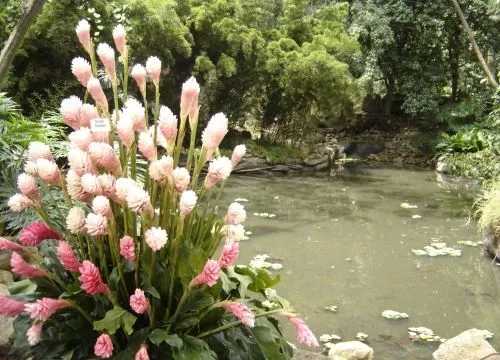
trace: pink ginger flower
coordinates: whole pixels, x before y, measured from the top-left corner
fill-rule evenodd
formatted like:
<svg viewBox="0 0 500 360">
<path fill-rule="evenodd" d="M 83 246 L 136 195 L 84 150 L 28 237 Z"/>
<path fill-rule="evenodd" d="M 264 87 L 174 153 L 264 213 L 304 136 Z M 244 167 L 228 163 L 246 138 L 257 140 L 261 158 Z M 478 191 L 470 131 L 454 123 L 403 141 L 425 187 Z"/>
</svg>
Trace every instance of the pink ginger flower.
<svg viewBox="0 0 500 360">
<path fill-rule="evenodd" d="M 24 171 L 28 174 L 32 176 L 37 176 L 36 163 L 35 161 L 27 160 L 24 166 Z"/>
<path fill-rule="evenodd" d="M 228 121 L 226 117 L 223 113 L 217 113 L 211 117 L 205 129 L 202 134 L 202 139 L 203 147 L 207 154 L 207 157 L 209 157 L 213 154 L 220 144 L 224 137 L 228 131 Z"/>
<path fill-rule="evenodd" d="M 98 214 L 89 213 L 85 220 L 85 228 L 87 233 L 92 236 L 107 235 L 108 233 L 108 221 L 106 217 L 102 215 Z"/>
<path fill-rule="evenodd" d="M 196 126 L 195 120 L 198 116 L 198 100 L 200 91 L 200 87 L 198 83 L 192 75 L 187 81 L 183 83 L 182 88 L 180 106 L 180 115 L 183 120 L 189 115 L 189 119 L 191 128 L 192 131 L 194 126 Z"/>
<path fill-rule="evenodd" d="M 130 302 L 129 300 L 130 305 L 134 312 L 138 314 L 143 314 L 150 307 L 149 302 L 145 296 L 144 291 L 140 290 L 141 289 L 136 289 L 134 294 L 130 296 Z"/>
<path fill-rule="evenodd" d="M 115 185 L 116 197 L 119 201 L 124 202 L 126 201 L 127 194 L 128 194 L 130 190 L 134 188 L 138 188 L 138 185 L 133 179 L 129 178 L 118 178 L 116 181 Z"/>
<path fill-rule="evenodd" d="M 190 181 L 190 175 L 187 169 L 185 168 L 181 168 L 177 167 L 173 172 L 173 178 L 175 187 L 177 191 L 181 193 L 185 191 L 189 185 Z"/>
<path fill-rule="evenodd" d="M 102 174 L 97 177 L 99 178 L 98 179 L 100 184 L 104 195 L 109 198 L 115 200 L 116 198 L 116 188 L 115 190 L 116 179 L 113 175 L 109 174 Z"/>
<path fill-rule="evenodd" d="M 50 161 L 54 161 L 54 159 L 50 150 L 49 146 L 45 144 L 40 142 L 35 141 L 30 143 L 28 147 L 28 153 L 29 159 L 36 162 L 36 160 L 41 159 L 45 159 Z"/>
<path fill-rule="evenodd" d="M 124 116 L 128 116 L 132 119 L 134 126 L 134 132 L 145 132 L 147 129 L 147 122 L 145 118 L 145 110 L 141 103 L 137 99 L 129 98 L 126 102 L 124 107 L 122 111 L 123 111 Z"/>
<path fill-rule="evenodd" d="M 298 342 L 306 345 L 310 347 L 315 347 L 320 346 L 315 336 L 303 320 L 293 314 L 286 314 L 289 320 L 292 324 L 294 326 Z"/>
<path fill-rule="evenodd" d="M 145 240 L 149 247 L 154 251 L 158 251 L 166 245 L 168 238 L 167 232 L 165 230 L 158 227 L 152 227 L 152 228 L 146 231 L 145 234 Z"/>
<path fill-rule="evenodd" d="M 56 163 L 52 161 L 44 159 L 38 159 L 36 162 L 37 169 L 37 173 L 39 177 L 45 184 L 50 185 L 60 186 L 62 183 L 62 175 Z"/>
<path fill-rule="evenodd" d="M 76 33 L 80 43 L 89 54 L 92 50 L 92 42 L 90 36 L 90 25 L 85 19 L 81 19 L 76 28 Z"/>
<path fill-rule="evenodd" d="M 166 139 L 162 133 L 158 128 L 157 130 L 156 145 L 161 147 L 167 150 L 169 145 Z M 149 131 L 150 136 L 154 139 L 154 130 L 155 130 L 154 126 L 150 126 Z"/>
<path fill-rule="evenodd" d="M 54 299 L 45 297 L 41 299 L 37 299 L 35 303 L 29 303 L 25 304 L 25 311 L 29 313 L 31 318 L 35 320 L 41 321 L 45 321 L 51 316 L 58 311 L 65 308 L 69 307 L 70 305 L 67 301 L 59 299 Z"/>
<path fill-rule="evenodd" d="M 79 129 L 81 125 L 80 115 L 83 104 L 80 98 L 76 96 L 70 96 L 70 97 L 62 100 L 60 108 L 60 111 L 64 121 L 67 125 L 74 129 Z"/>
<path fill-rule="evenodd" d="M 0 315 L 8 317 L 14 317 L 18 315 L 23 312 L 24 312 L 24 309 L 25 303 L 11 299 L 3 295 L 0 295 Z"/>
<path fill-rule="evenodd" d="M 120 24 L 119 24 L 114 27 L 112 34 L 115 44 L 116 47 L 121 55 L 124 55 L 126 50 L 126 31 L 124 26 Z"/>
<path fill-rule="evenodd" d="M 40 201 L 40 193 L 37 184 L 36 179 L 31 175 L 23 173 L 18 176 L 17 181 L 17 186 L 23 195 L 27 196 L 31 198 L 36 201 Z"/>
<path fill-rule="evenodd" d="M 249 239 L 245 236 L 245 230 L 243 226 L 244 225 L 239 224 L 237 225 L 224 225 L 222 229 L 223 234 L 225 235 L 225 239 L 228 241 L 233 241 L 238 242 L 245 239 Z"/>
<path fill-rule="evenodd" d="M 90 128 L 91 124 L 91 120 L 95 119 L 100 117 L 96 107 L 94 105 L 90 104 L 83 104 L 81 108 L 80 115 L 80 126 Z"/>
<path fill-rule="evenodd" d="M 232 202 L 228 208 L 228 211 L 225 217 L 225 223 L 227 224 L 234 225 L 238 225 L 242 223 L 246 220 L 246 212 L 243 205 L 240 204 L 236 202 L 233 203 Z"/>
<path fill-rule="evenodd" d="M 49 239 L 53 239 L 62 240 L 62 236 L 57 232 L 49 228 L 48 226 L 41 222 L 33 222 L 22 229 L 19 236 L 19 240 L 23 245 L 28 246 L 35 246 L 39 245 L 43 241 Z"/>
<path fill-rule="evenodd" d="M 197 200 L 197 196 L 195 192 L 191 190 L 187 190 L 182 192 L 180 199 L 179 208 L 181 216 L 182 217 L 184 217 L 191 213 L 195 206 L 196 206 Z"/>
<path fill-rule="evenodd" d="M 0 238 L 0 250 L 5 250 L 17 252 L 22 252 L 24 251 L 23 247 L 16 243 L 5 238 L 1 237 Z"/>
<path fill-rule="evenodd" d="M 96 130 L 92 131 L 92 137 L 94 142 L 98 142 L 105 143 L 109 144 L 110 139 L 109 138 L 109 133 L 111 132 L 104 130 Z"/>
<path fill-rule="evenodd" d="M 97 195 L 101 195 L 103 192 L 100 182 L 97 176 L 88 172 L 81 177 L 81 184 L 83 191 L 90 194 L 95 196 Z"/>
<path fill-rule="evenodd" d="M 113 344 L 111 339 L 109 335 L 105 334 L 101 334 L 98 338 L 95 344 L 94 349 L 94 354 L 99 357 L 102 358 L 109 358 L 112 356 L 113 352 Z"/>
<path fill-rule="evenodd" d="M 57 249 L 57 255 L 59 260 L 63 266 L 66 270 L 74 272 L 78 272 L 79 269 L 82 265 L 76 257 L 70 244 L 64 241 L 59 241 Z"/>
<path fill-rule="evenodd" d="M 159 115 L 158 126 L 160 130 L 166 139 L 170 143 L 174 143 L 176 138 L 177 133 L 178 119 L 169 108 L 165 106 L 161 106 Z"/>
<path fill-rule="evenodd" d="M 142 344 L 140 347 L 139 351 L 137 352 L 135 356 L 135 360 L 150 360 L 147 350 L 147 348 L 146 344 Z"/>
<path fill-rule="evenodd" d="M 66 176 L 66 182 L 67 190 L 69 195 L 72 199 L 79 200 L 85 202 L 90 202 L 92 195 L 85 192 L 81 184 L 81 177 L 77 173 L 77 172 L 70 168 Z"/>
<path fill-rule="evenodd" d="M 30 264 L 25 261 L 22 256 L 15 252 L 13 252 L 11 258 L 10 263 L 12 272 L 16 273 L 22 276 L 29 277 L 43 277 L 46 275 L 45 272 L 40 269 L 36 266 Z"/>
<path fill-rule="evenodd" d="M 72 60 L 72 62 L 71 69 L 73 74 L 81 84 L 85 87 L 86 87 L 89 79 L 92 75 L 91 65 L 90 65 L 88 61 L 81 57 L 77 57 Z"/>
<path fill-rule="evenodd" d="M 89 154 L 94 164 L 95 164 L 114 174 L 116 176 L 121 176 L 122 172 L 121 165 L 117 155 L 114 151 L 113 147 L 109 144 L 98 142 L 94 142 L 89 145 Z"/>
<path fill-rule="evenodd" d="M 214 186 L 218 183 L 228 178 L 232 170 L 232 164 L 230 160 L 226 157 L 218 157 L 209 164 L 208 171 L 204 184 L 206 188 L 210 188 Z"/>
<path fill-rule="evenodd" d="M 82 208 L 78 207 L 72 207 L 69 211 L 66 220 L 66 225 L 71 234 L 85 234 L 85 212 Z"/>
<path fill-rule="evenodd" d="M 231 160 L 233 168 L 239 163 L 245 154 L 246 153 L 246 149 L 245 145 L 237 145 L 234 149 L 233 153 L 232 154 Z"/>
<path fill-rule="evenodd" d="M 96 167 L 88 154 L 89 153 L 79 149 L 73 148 L 68 151 L 68 161 L 71 169 L 80 177 L 86 173 L 98 174 L 98 172 Z"/>
<path fill-rule="evenodd" d="M 109 199 L 104 196 L 100 195 L 95 197 L 92 203 L 92 210 L 95 214 L 99 214 L 109 219 L 111 218 L 113 214 L 111 208 Z"/>
<path fill-rule="evenodd" d="M 102 62 L 109 77 L 113 79 L 116 78 L 115 56 L 115 52 L 108 44 L 104 43 L 100 43 L 97 48 L 97 54 Z"/>
<path fill-rule="evenodd" d="M 159 182 L 164 182 L 162 181 L 173 179 L 173 158 L 170 156 L 163 156 L 161 159 L 151 162 L 149 169 L 149 174 L 152 179 Z"/>
<path fill-rule="evenodd" d="M 245 325 L 249 327 L 255 327 L 255 316 L 253 312 L 244 304 L 236 302 L 229 301 L 221 302 L 221 306 L 232 313 L 236 317 Z"/>
<path fill-rule="evenodd" d="M 161 61 L 156 57 L 152 56 L 147 59 L 146 64 L 146 68 L 147 72 L 150 76 L 155 86 L 158 87 L 159 85 L 161 69 Z"/>
<path fill-rule="evenodd" d="M 109 287 L 102 281 L 100 273 L 98 268 L 91 262 L 87 260 L 84 260 L 81 267 L 79 269 L 80 274 L 79 279 L 81 283 L 81 288 L 86 292 L 91 295 L 102 293 L 108 296 L 109 292 Z"/>
<path fill-rule="evenodd" d="M 239 243 L 235 241 L 229 241 L 227 239 L 224 245 L 222 253 L 218 261 L 221 268 L 222 269 L 227 268 L 235 263 L 239 255 Z"/>
<path fill-rule="evenodd" d="M 34 346 L 38 344 L 41 340 L 42 328 L 43 324 L 42 322 L 39 322 L 35 323 L 28 329 L 26 334 L 28 342 L 31 346 Z"/>
<path fill-rule="evenodd" d="M 139 136 L 138 143 L 138 148 L 139 150 L 148 161 L 153 161 L 157 159 L 157 152 L 155 144 L 154 146 L 153 137 L 147 132 L 141 132 Z"/>
<path fill-rule="evenodd" d="M 134 124 L 132 119 L 127 112 L 121 114 L 119 121 L 118 120 L 117 125 L 116 124 L 118 136 L 121 141 L 129 150 L 135 140 Z"/>
<path fill-rule="evenodd" d="M 89 128 L 85 127 L 81 127 L 80 129 L 76 130 L 69 134 L 70 146 L 73 148 L 75 148 L 79 149 L 83 151 L 88 151 L 88 148 L 90 144 L 93 140 L 92 133 Z"/>
<path fill-rule="evenodd" d="M 198 275 L 191 281 L 190 286 L 205 285 L 211 287 L 216 284 L 220 274 L 220 267 L 217 261 L 213 260 L 208 260 L 202 272 Z"/>
<path fill-rule="evenodd" d="M 87 84 L 87 88 L 90 94 L 98 106 L 106 112 L 108 112 L 108 104 L 107 99 L 100 84 L 99 80 L 92 76 L 88 80 Z"/>
<path fill-rule="evenodd" d="M 149 193 L 138 187 L 131 187 L 126 195 L 126 201 L 129 208 L 135 212 L 140 214 L 152 212 L 153 210 L 149 195 Z"/>
<path fill-rule="evenodd" d="M 145 84 L 147 72 L 145 67 L 140 64 L 135 64 L 137 65 L 134 65 L 131 72 L 131 76 L 133 77 L 137 84 L 142 93 L 146 90 Z"/>
<path fill-rule="evenodd" d="M 135 246 L 134 239 L 127 235 L 120 239 L 120 255 L 121 255 L 126 259 L 130 260 L 131 261 L 135 261 Z"/>
<path fill-rule="evenodd" d="M 11 211 L 14 212 L 20 212 L 24 210 L 33 206 L 34 204 L 32 200 L 26 196 L 22 194 L 17 193 L 10 197 L 8 201 L 8 207 L 9 205 Z"/>
</svg>

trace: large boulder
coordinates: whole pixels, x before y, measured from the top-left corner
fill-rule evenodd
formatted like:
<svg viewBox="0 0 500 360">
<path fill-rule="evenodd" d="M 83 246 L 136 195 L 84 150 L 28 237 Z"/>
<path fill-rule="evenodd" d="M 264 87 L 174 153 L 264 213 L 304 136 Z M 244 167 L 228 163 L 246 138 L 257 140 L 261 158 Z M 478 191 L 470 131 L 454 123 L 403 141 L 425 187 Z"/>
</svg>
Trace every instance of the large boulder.
<svg viewBox="0 0 500 360">
<path fill-rule="evenodd" d="M 334 346 L 330 348 L 328 355 L 329 358 L 335 360 L 373 360 L 373 349 L 369 346 L 362 342 L 358 341 L 350 341 L 348 342 L 343 342 L 335 344 Z"/>
<path fill-rule="evenodd" d="M 451 170 L 448 164 L 441 160 L 437 162 L 436 167 L 436 171 L 440 173 L 447 174 L 451 174 Z"/>
<path fill-rule="evenodd" d="M 497 353 L 497 351 L 484 339 L 490 332 L 483 330 L 471 329 L 461 333 L 457 336 L 448 340 L 442 344 L 440 346 L 433 354 L 433 360 L 480 360 L 490 355 Z M 500 359 L 500 355 L 498 356 L 492 356 L 487 359 L 495 360 Z"/>
</svg>

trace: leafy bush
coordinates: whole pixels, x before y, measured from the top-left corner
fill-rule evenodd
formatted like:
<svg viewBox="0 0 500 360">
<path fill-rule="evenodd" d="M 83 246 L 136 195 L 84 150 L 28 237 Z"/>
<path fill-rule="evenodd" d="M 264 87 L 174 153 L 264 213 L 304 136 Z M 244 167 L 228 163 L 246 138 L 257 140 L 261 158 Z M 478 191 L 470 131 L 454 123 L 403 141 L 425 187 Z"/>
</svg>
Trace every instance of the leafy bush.
<svg viewBox="0 0 500 360">
<path fill-rule="evenodd" d="M 475 152 L 483 150 L 488 146 L 485 140 L 481 131 L 477 129 L 473 129 L 473 130 L 461 132 L 457 132 L 456 134 L 450 135 L 443 133 L 441 136 L 442 140 L 436 147 L 437 151 L 441 153 L 454 153 Z"/>
<path fill-rule="evenodd" d="M 490 189 L 485 192 L 480 203 L 479 209 L 480 217 L 478 223 L 480 229 L 485 229 L 493 232 L 498 236 L 500 236 L 500 181 L 496 181 L 498 182 L 493 183 Z"/>
</svg>

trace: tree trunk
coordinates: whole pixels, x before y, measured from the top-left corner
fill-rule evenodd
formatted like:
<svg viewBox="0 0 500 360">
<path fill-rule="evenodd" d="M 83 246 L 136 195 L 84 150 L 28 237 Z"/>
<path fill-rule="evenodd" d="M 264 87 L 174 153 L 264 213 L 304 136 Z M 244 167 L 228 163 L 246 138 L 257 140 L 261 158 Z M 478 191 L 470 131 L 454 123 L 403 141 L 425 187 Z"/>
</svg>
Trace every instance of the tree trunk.
<svg viewBox="0 0 500 360">
<path fill-rule="evenodd" d="M 455 23 L 454 25 L 453 33 L 449 37 L 448 48 L 449 58 L 449 62 L 451 78 L 451 87 L 452 93 L 451 95 L 452 101 L 456 102 L 458 99 L 459 68 L 460 48 L 460 28 L 458 22 L 455 27 Z"/>
<path fill-rule="evenodd" d="M 392 110 L 392 106 L 394 97 L 394 80 L 392 79 L 388 79 L 390 80 L 386 81 L 386 86 L 387 92 L 384 99 L 384 114 L 386 118 L 389 118 L 391 114 Z"/>
<path fill-rule="evenodd" d="M 490 84 L 495 87 L 496 89 L 499 85 L 484 58 L 475 39 L 473 31 L 470 28 L 457 0 L 451 0 L 468 36 L 474 51 L 487 77 Z"/>
<path fill-rule="evenodd" d="M 9 69 L 20 46 L 29 28 L 41 11 L 46 0 L 30 0 L 25 6 L 20 18 L 6 42 L 0 54 L 0 89 L 6 77 Z"/>
</svg>

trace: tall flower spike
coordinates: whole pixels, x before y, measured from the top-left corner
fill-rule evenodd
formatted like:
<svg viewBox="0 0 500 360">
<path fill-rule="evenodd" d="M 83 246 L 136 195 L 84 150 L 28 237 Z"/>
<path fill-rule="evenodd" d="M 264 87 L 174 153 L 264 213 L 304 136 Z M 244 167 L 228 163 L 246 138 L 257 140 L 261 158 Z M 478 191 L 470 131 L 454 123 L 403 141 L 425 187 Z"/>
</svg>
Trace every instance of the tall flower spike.
<svg viewBox="0 0 500 360">
<path fill-rule="evenodd" d="M 76 96 L 70 96 L 70 97 L 62 100 L 60 108 L 60 111 L 64 121 L 67 125 L 74 129 L 79 129 L 81 125 L 80 115 L 83 104 L 80 98 Z"/>
<path fill-rule="evenodd" d="M 131 261 L 135 261 L 136 256 L 135 253 L 135 246 L 134 239 L 131 237 L 127 235 L 120 239 L 120 255 L 121 255 L 126 259 Z"/>
<path fill-rule="evenodd" d="M 234 149 L 234 150 L 232 154 L 231 160 L 233 168 L 237 167 L 236 166 L 241 160 L 245 154 L 246 153 L 246 149 L 245 145 L 237 145 Z"/>
<path fill-rule="evenodd" d="M 211 117 L 205 129 L 202 134 L 202 139 L 203 147 L 206 152 L 208 158 L 214 153 L 219 146 L 228 131 L 228 121 L 226 117 L 223 113 L 217 113 Z"/>
<path fill-rule="evenodd" d="M 153 161 L 157 159 L 157 152 L 156 147 L 154 144 L 152 136 L 147 132 L 141 132 L 139 136 L 138 145 L 139 150 L 148 161 Z"/>
<path fill-rule="evenodd" d="M 246 212 L 243 205 L 240 204 L 236 202 L 233 203 L 232 202 L 228 208 L 228 211 L 225 217 L 225 223 L 228 224 L 233 225 L 237 225 L 243 223 L 246 219 Z"/>
<path fill-rule="evenodd" d="M 45 240 L 50 239 L 54 239 L 61 240 L 62 236 L 57 232 L 49 228 L 48 226 L 41 222 L 33 222 L 22 229 L 20 233 L 19 238 L 20 243 L 26 246 L 36 246 Z"/>
<path fill-rule="evenodd" d="M 206 188 L 210 188 L 214 186 L 218 183 L 227 179 L 232 171 L 232 165 L 230 160 L 226 157 L 218 157 L 210 163 L 208 169 L 208 173 L 205 179 L 204 185 Z"/>
<path fill-rule="evenodd" d="M 129 98 L 126 102 L 123 110 L 124 116 L 128 116 L 132 119 L 134 126 L 134 131 L 138 132 L 142 132 L 147 130 L 147 125 L 145 117 L 145 110 L 141 103 L 135 99 Z"/>
<path fill-rule="evenodd" d="M 84 191 L 81 182 L 81 176 L 77 174 L 77 172 L 72 169 L 69 169 L 66 176 L 66 184 L 68 193 L 71 198 L 75 200 L 79 200 L 88 203 L 91 199 L 92 195 Z"/>
<path fill-rule="evenodd" d="M 57 251 L 57 255 L 61 263 L 66 270 L 74 272 L 78 272 L 79 268 L 81 267 L 81 263 L 79 261 L 76 257 L 70 244 L 64 241 L 58 242 Z"/>
<path fill-rule="evenodd" d="M 90 25 L 85 19 L 81 19 L 76 28 L 76 33 L 79 40 L 79 41 L 86 51 L 90 54 L 92 50 L 92 44 L 90 36 Z"/>
<path fill-rule="evenodd" d="M 170 143 L 174 143 L 176 138 L 177 133 L 178 119 L 169 108 L 165 106 L 161 106 L 159 115 L 158 126 L 160 130 L 166 139 Z"/>
<path fill-rule="evenodd" d="M 113 214 L 112 211 L 109 199 L 106 197 L 101 195 L 95 197 L 92 203 L 92 211 L 97 214 L 104 216 L 109 219 L 111 218 Z"/>
<path fill-rule="evenodd" d="M 161 69 L 161 61 L 156 57 L 152 56 L 147 59 L 146 66 L 147 73 L 150 75 L 153 82 L 156 87 L 160 86 L 159 85 Z"/>
<path fill-rule="evenodd" d="M 12 272 L 22 276 L 29 277 L 43 277 L 46 275 L 45 272 L 40 269 L 36 266 L 30 264 L 25 261 L 22 256 L 15 252 L 12 253 L 10 264 Z"/>
<path fill-rule="evenodd" d="M 144 93 L 145 89 L 146 89 L 145 84 L 147 72 L 145 67 L 140 64 L 135 64 L 137 65 L 134 65 L 131 72 L 131 76 L 133 77 L 137 84 L 137 85 L 141 91 L 142 92 Z"/>
<path fill-rule="evenodd" d="M 202 272 L 196 277 L 191 281 L 190 286 L 205 285 L 211 287 L 216 284 L 220 274 L 220 267 L 217 261 L 213 260 L 208 260 Z"/>
<path fill-rule="evenodd" d="M 133 179 L 127 178 L 118 178 L 116 181 L 115 185 L 116 195 L 117 199 L 122 202 L 126 201 L 127 194 L 128 194 L 131 189 L 139 187 L 138 186 L 138 185 Z"/>
<path fill-rule="evenodd" d="M 118 136 L 121 141 L 129 150 L 135 140 L 134 125 L 133 121 L 128 112 L 124 112 L 120 115 L 120 119 L 117 123 L 117 130 Z"/>
<path fill-rule="evenodd" d="M 24 210 L 33 206 L 34 204 L 32 200 L 26 196 L 22 194 L 17 193 L 10 197 L 8 201 L 8 207 L 9 205 L 11 211 L 14 212 L 20 212 Z"/>
<path fill-rule="evenodd" d="M 92 75 L 91 65 L 90 65 L 88 61 L 81 57 L 77 57 L 72 60 L 72 62 L 71 69 L 73 74 L 81 84 L 85 87 L 87 86 L 88 81 Z"/>
<path fill-rule="evenodd" d="M 112 356 L 113 350 L 113 344 L 111 339 L 109 335 L 105 334 L 101 334 L 103 335 L 100 335 L 96 342 L 94 346 L 94 354 L 99 357 L 102 358 L 109 358 Z"/>
<path fill-rule="evenodd" d="M 108 221 L 106 217 L 100 214 L 89 213 L 85 220 L 85 228 L 87 233 L 92 236 L 107 235 L 108 233 Z"/>
<path fill-rule="evenodd" d="M 81 267 L 79 269 L 80 275 L 79 279 L 81 283 L 81 288 L 90 295 L 94 295 L 100 293 L 109 294 L 109 289 L 107 285 L 102 281 L 100 273 L 98 268 L 91 262 L 87 260 L 84 260 Z"/>
<path fill-rule="evenodd" d="M 162 182 L 168 179 L 170 182 L 173 177 L 173 158 L 170 156 L 164 156 L 160 159 L 152 162 L 149 167 L 149 174 L 152 179 L 159 182 Z"/>
<path fill-rule="evenodd" d="M 177 191 L 181 193 L 185 191 L 188 187 L 190 182 L 190 175 L 187 169 L 185 168 L 181 168 L 177 167 L 173 172 L 173 178 L 175 187 Z"/>
<path fill-rule="evenodd" d="M 196 205 L 197 201 L 197 196 L 195 192 L 191 190 L 187 190 L 183 192 L 182 193 L 180 199 L 179 208 L 181 216 L 181 217 L 185 217 L 186 215 L 190 214 Z"/>
<path fill-rule="evenodd" d="M 90 77 L 87 84 L 87 88 L 90 94 L 98 106 L 106 112 L 108 112 L 108 104 L 107 99 L 100 84 L 99 80 L 92 76 L 93 77 Z"/>
<path fill-rule="evenodd" d="M 191 124 L 191 130 L 193 130 L 193 126 L 195 126 L 194 120 L 198 118 L 198 100 L 200 91 L 200 87 L 198 83 L 192 75 L 187 81 L 183 83 L 182 88 L 180 107 L 181 111 L 181 118 L 183 119 L 187 116 L 189 116 L 190 126 Z"/>
<path fill-rule="evenodd" d="M 32 319 L 41 321 L 45 321 L 55 313 L 60 310 L 68 307 L 71 305 L 66 301 L 64 300 L 48 298 L 45 297 L 41 299 L 37 299 L 35 303 L 29 303 L 25 305 L 25 311 L 29 313 Z"/>
<path fill-rule="evenodd" d="M 71 234 L 85 234 L 85 212 L 82 208 L 78 207 L 72 207 L 69 211 L 66 220 L 66 225 Z"/>
<path fill-rule="evenodd" d="M 160 129 L 157 129 L 156 144 L 156 145 L 161 147 L 166 150 L 168 149 L 168 143 L 162 132 L 161 133 Z M 154 139 L 154 132 L 155 128 L 154 126 L 150 126 L 149 131 L 150 136 Z"/>
<path fill-rule="evenodd" d="M 158 251 L 166 245 L 168 238 L 167 232 L 165 230 L 158 227 L 152 227 L 152 228 L 146 231 L 145 234 L 145 240 L 149 247 L 154 251 Z"/>
<path fill-rule="evenodd" d="M 290 321 L 295 329 L 298 343 L 304 344 L 310 347 L 315 347 L 320 346 L 315 336 L 303 320 L 298 317 L 294 316 L 288 316 L 289 321 Z"/>
<path fill-rule="evenodd" d="M 81 178 L 81 184 L 83 191 L 90 194 L 95 196 L 100 195 L 102 195 L 103 191 L 98 178 L 96 175 L 89 173 L 85 173 Z"/>
<path fill-rule="evenodd" d="M 113 175 L 109 174 L 102 174 L 98 176 L 98 179 L 100 184 L 104 195 L 109 198 L 113 200 L 117 200 L 116 193 L 116 179 Z"/>
<path fill-rule="evenodd" d="M 121 24 L 119 24 L 114 27 L 112 35 L 117 49 L 121 55 L 124 55 L 126 50 L 126 32 L 125 27 Z"/>
<path fill-rule="evenodd" d="M 89 153 L 79 149 L 73 148 L 68 151 L 68 160 L 70 168 L 80 177 L 86 173 L 98 174 L 97 168 L 90 158 Z"/>
<path fill-rule="evenodd" d="M 41 338 L 43 322 L 36 322 L 28 329 L 26 334 L 28 342 L 31 346 L 35 346 L 36 345 L 40 342 Z"/>
<path fill-rule="evenodd" d="M 231 312 L 236 317 L 245 325 L 249 327 L 255 327 L 255 316 L 253 312 L 244 304 L 236 302 L 226 301 L 228 302 L 222 302 L 221 306 Z"/>
<path fill-rule="evenodd" d="M 130 298 L 129 302 L 132 309 L 132 310 L 138 314 L 142 314 L 147 311 L 149 307 L 149 303 L 144 293 L 145 292 L 140 289 L 136 289 L 134 294 L 130 296 Z"/>
<path fill-rule="evenodd" d="M 92 134 L 89 128 L 85 127 L 81 127 L 80 129 L 76 130 L 69 134 L 70 145 L 72 148 L 76 148 L 81 150 L 83 151 L 87 151 L 90 144 L 93 140 Z"/>
<path fill-rule="evenodd" d="M 98 118 L 99 118 L 99 114 L 96 107 L 94 105 L 90 104 L 83 104 L 81 108 L 80 115 L 80 126 L 82 127 L 86 127 L 90 128 L 91 124 L 91 120 Z"/>
<path fill-rule="evenodd" d="M 106 70 L 107 73 L 110 78 L 115 79 L 116 77 L 115 54 L 114 50 L 108 44 L 104 43 L 100 43 L 97 48 L 97 53 Z"/>
<path fill-rule="evenodd" d="M 94 142 L 98 142 L 105 143 L 109 144 L 110 139 L 109 138 L 109 134 L 110 132 L 106 130 L 100 130 L 94 129 L 92 132 L 92 137 Z"/>
<path fill-rule="evenodd" d="M 235 263 L 239 255 L 239 243 L 235 241 L 230 241 L 226 240 L 222 253 L 218 261 L 220 266 L 222 269 L 227 268 Z"/>
<path fill-rule="evenodd" d="M 112 173 L 116 176 L 121 176 L 122 172 L 121 165 L 117 155 L 114 151 L 113 147 L 108 144 L 98 142 L 94 142 L 89 145 L 89 154 L 93 162 L 97 165 Z"/>
<path fill-rule="evenodd" d="M 9 317 L 13 317 L 18 315 L 23 312 L 24 312 L 24 309 L 25 303 L 11 299 L 3 295 L 0 295 L 0 315 Z"/>
<path fill-rule="evenodd" d="M 50 185 L 61 186 L 62 182 L 62 175 L 56 163 L 52 161 L 44 159 L 38 159 L 36 162 L 37 173 L 39 177 L 45 184 Z"/>
<path fill-rule="evenodd" d="M 5 238 L 1 237 L 0 238 L 0 250 L 5 250 L 9 251 L 22 252 L 24 251 L 23 247 L 16 243 Z"/>
<path fill-rule="evenodd" d="M 143 343 L 140 347 L 139 351 L 136 353 L 135 358 L 134 360 L 150 360 L 147 350 L 147 346 L 144 344 Z"/>
<path fill-rule="evenodd" d="M 222 231 L 227 241 L 233 241 L 238 242 L 242 240 L 247 239 L 245 235 L 245 230 L 243 226 L 244 225 L 239 224 L 237 225 L 224 225 Z"/>
<path fill-rule="evenodd" d="M 31 142 L 28 147 L 28 155 L 30 160 L 35 161 L 39 159 L 45 159 L 50 161 L 54 161 L 54 159 L 50 150 L 49 146 L 43 143 L 34 141 L 36 142 Z"/>
<path fill-rule="evenodd" d="M 126 201 L 129 208 L 135 212 L 139 214 L 149 213 L 153 211 L 153 208 L 150 199 L 149 193 L 138 187 L 131 187 L 126 195 Z"/>
</svg>

